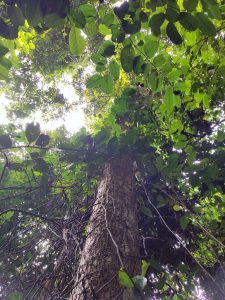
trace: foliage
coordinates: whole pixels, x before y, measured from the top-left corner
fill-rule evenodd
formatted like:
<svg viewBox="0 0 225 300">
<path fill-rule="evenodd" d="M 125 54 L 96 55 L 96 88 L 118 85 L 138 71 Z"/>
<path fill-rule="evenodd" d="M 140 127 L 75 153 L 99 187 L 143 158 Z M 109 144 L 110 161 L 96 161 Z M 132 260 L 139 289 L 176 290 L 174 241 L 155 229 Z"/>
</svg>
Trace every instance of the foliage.
<svg viewBox="0 0 225 300">
<path fill-rule="evenodd" d="M 1 251 L 3 272 L 1 276 L 2 296 L 13 299 L 15 291 L 24 297 L 35 296 L 51 275 L 60 277 L 54 282 L 50 297 L 68 296 L 72 287 L 71 282 L 72 269 L 76 269 L 78 258 L 74 253 L 74 247 L 77 254 L 85 238 L 85 227 L 89 217 L 102 167 L 106 160 L 122 153 L 133 152 L 138 167 L 136 188 L 140 211 L 140 230 L 142 241 L 140 248 L 142 259 L 142 273 L 132 278 L 122 269 L 119 274 L 121 284 L 130 288 L 139 289 L 146 295 L 158 299 L 198 299 L 196 286 L 202 288 L 209 299 L 217 299 L 225 295 L 224 276 L 219 276 L 224 270 L 224 232 L 225 172 L 224 159 L 225 155 L 224 88 L 224 34 L 225 2 L 220 0 L 200 1 L 173 0 L 157 1 L 124 1 L 118 6 L 102 1 L 76 1 L 70 7 L 65 0 L 50 6 L 51 0 L 43 2 L 39 0 L 31 12 L 29 5 L 23 7 L 20 0 L 0 6 L 2 11 L 0 76 L 7 81 L 10 68 L 20 65 L 15 49 L 28 56 L 27 61 L 34 62 L 35 70 L 43 74 L 60 74 L 60 63 L 69 55 L 59 48 L 60 58 L 53 68 L 38 68 L 41 57 L 30 50 L 37 36 L 42 48 L 54 31 L 63 45 L 66 39 L 71 53 L 76 56 L 76 69 L 72 72 L 71 67 L 63 64 L 63 70 L 71 72 L 83 96 L 88 103 L 87 111 L 92 121 L 91 133 L 84 130 L 69 138 L 63 133 L 41 133 L 35 124 L 27 125 L 25 132 L 17 132 L 15 128 L 3 128 L 0 137 L 2 174 L 1 179 Z M 18 88 L 28 79 L 32 85 L 31 92 L 37 90 L 34 79 L 18 68 L 21 79 L 12 78 L 10 84 L 16 91 L 15 104 L 23 93 Z M 62 276 L 54 267 L 54 261 L 60 261 L 60 253 L 64 253 L 65 245 L 68 250 L 63 259 L 65 263 Z M 52 109 L 54 100 L 46 93 L 43 104 L 47 113 Z M 30 112 L 34 101 L 27 94 L 21 105 L 27 104 L 26 113 Z M 60 32 L 65 39 L 60 40 Z M 60 13 L 63 6 L 65 14 Z"/>
</svg>

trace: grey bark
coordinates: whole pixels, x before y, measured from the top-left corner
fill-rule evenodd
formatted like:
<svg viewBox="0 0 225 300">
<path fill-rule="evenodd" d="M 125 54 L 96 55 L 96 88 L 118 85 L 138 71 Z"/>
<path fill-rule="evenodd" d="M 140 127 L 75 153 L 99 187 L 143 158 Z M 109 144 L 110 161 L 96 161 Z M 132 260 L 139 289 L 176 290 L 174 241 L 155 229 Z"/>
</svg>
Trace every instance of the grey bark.
<svg viewBox="0 0 225 300">
<path fill-rule="evenodd" d="M 93 299 L 100 300 L 127 299 L 132 300 L 132 291 L 126 290 L 120 284 L 118 278 L 118 271 L 122 268 L 131 276 L 139 274 L 140 261 L 139 254 L 139 234 L 138 229 L 137 206 L 135 198 L 135 180 L 133 162 L 131 157 L 128 155 L 123 157 L 111 159 L 106 165 L 101 179 L 95 204 L 94 205 L 88 228 L 88 235 L 82 252 L 74 287 L 70 300 L 89 300 Z"/>
</svg>

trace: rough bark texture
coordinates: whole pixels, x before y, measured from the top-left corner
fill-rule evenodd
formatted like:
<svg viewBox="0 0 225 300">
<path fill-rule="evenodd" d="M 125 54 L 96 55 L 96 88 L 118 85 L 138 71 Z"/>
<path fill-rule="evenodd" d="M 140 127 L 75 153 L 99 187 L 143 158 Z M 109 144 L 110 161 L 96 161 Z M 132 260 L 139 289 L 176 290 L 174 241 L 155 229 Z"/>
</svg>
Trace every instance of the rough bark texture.
<svg viewBox="0 0 225 300">
<path fill-rule="evenodd" d="M 126 156 L 118 158 L 114 158 L 106 164 L 99 187 L 97 197 L 90 220 L 87 237 L 82 254 L 73 291 L 69 300 L 89 300 L 93 299 L 102 300 L 122 299 L 131 300 L 133 296 L 127 291 L 119 284 L 118 275 L 120 268 L 124 268 L 130 276 L 137 275 L 139 272 L 140 263 L 139 254 L 139 241 L 137 211 L 137 204 L 134 195 L 134 188 L 135 182 L 133 162 L 130 156 Z"/>
</svg>

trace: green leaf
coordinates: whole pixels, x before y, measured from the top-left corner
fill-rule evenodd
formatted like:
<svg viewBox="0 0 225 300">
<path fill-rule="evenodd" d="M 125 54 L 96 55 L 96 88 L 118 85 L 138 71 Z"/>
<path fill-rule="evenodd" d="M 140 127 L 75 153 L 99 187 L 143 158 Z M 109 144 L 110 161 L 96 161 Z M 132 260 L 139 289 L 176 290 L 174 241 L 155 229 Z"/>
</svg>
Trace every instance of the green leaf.
<svg viewBox="0 0 225 300">
<path fill-rule="evenodd" d="M 208 5 L 208 9 L 209 17 L 213 19 L 216 19 L 221 20 L 222 18 L 221 11 L 220 13 L 220 8 L 217 2 L 215 5 Z"/>
<path fill-rule="evenodd" d="M 158 73 L 155 71 L 154 71 L 150 74 L 149 79 L 150 87 L 152 90 L 153 91 L 157 91 L 158 87 L 159 78 L 158 77 Z"/>
<path fill-rule="evenodd" d="M 104 43 L 102 47 L 103 47 L 103 51 L 102 55 L 106 57 L 110 57 L 115 54 L 115 46 L 113 42 L 109 41 L 108 41 Z"/>
<path fill-rule="evenodd" d="M 10 38 L 10 31 L 8 26 L 2 18 L 0 18 L 0 36 L 4 37 L 5 38 Z"/>
<path fill-rule="evenodd" d="M 157 260 L 151 259 L 150 259 L 149 263 L 150 261 L 150 266 L 152 266 L 156 271 L 160 272 L 164 272 L 164 271 L 160 264 Z"/>
<path fill-rule="evenodd" d="M 174 44 L 178 45 L 182 43 L 183 41 L 183 40 L 174 24 L 170 22 L 169 22 L 166 28 L 166 31 L 167 35 Z"/>
<path fill-rule="evenodd" d="M 133 61 L 133 69 L 135 74 L 139 74 L 142 73 L 143 69 L 142 71 L 142 66 L 144 62 L 144 60 L 142 56 L 140 55 L 138 56 L 136 56 Z"/>
<path fill-rule="evenodd" d="M 179 16 L 179 21 L 182 26 L 187 30 L 189 31 L 193 31 L 197 29 L 198 23 L 198 22 L 194 16 L 187 12 L 181 12 Z"/>
<path fill-rule="evenodd" d="M 120 270 L 119 273 L 119 280 L 120 284 L 121 284 L 127 288 L 133 288 L 134 286 L 134 284 L 131 279 L 128 275 L 124 270 Z"/>
<path fill-rule="evenodd" d="M 117 5 L 114 9 L 114 12 L 117 17 L 122 20 L 128 12 L 129 8 L 129 5 L 127 1 L 123 2 L 119 7 Z"/>
<path fill-rule="evenodd" d="M 86 19 L 84 13 L 79 9 L 75 9 L 71 11 L 71 15 L 76 27 L 81 28 L 81 29 L 85 27 L 86 21 Z"/>
<path fill-rule="evenodd" d="M 145 277 L 145 276 L 150 265 L 150 263 L 144 260 L 142 260 L 141 263 L 141 276 Z"/>
<path fill-rule="evenodd" d="M 120 68 L 119 64 L 114 61 L 111 61 L 110 65 L 109 63 L 109 68 L 110 72 L 114 78 L 115 80 L 119 79 L 120 73 Z"/>
<path fill-rule="evenodd" d="M 124 70 L 124 71 L 128 73 L 132 71 L 133 69 L 133 62 L 135 54 L 133 47 L 131 45 L 127 45 L 122 49 L 120 58 L 122 67 Z"/>
<path fill-rule="evenodd" d="M 100 84 L 100 88 L 103 89 L 101 90 L 107 94 L 111 94 L 113 91 L 113 79 L 111 75 L 104 75 L 106 76 L 102 77 Z"/>
<path fill-rule="evenodd" d="M 93 55 L 92 53 L 91 60 L 96 64 L 101 64 L 103 65 L 107 63 L 107 59 L 104 57 L 99 53 L 94 53 Z"/>
<path fill-rule="evenodd" d="M 8 10 L 8 14 L 10 18 L 10 19 L 14 25 L 19 26 L 23 26 L 25 21 L 25 20 L 24 16 L 21 10 L 18 6 L 9 6 Z"/>
<path fill-rule="evenodd" d="M 84 51 L 86 46 L 86 42 L 84 38 L 81 36 L 81 32 L 80 29 L 73 26 L 70 31 L 69 36 L 69 47 L 72 54 L 77 55 L 81 55 Z"/>
<path fill-rule="evenodd" d="M 102 77 L 101 75 L 97 74 L 94 75 L 88 79 L 86 83 L 86 87 L 90 89 L 93 88 L 99 87 L 101 83 Z"/>
<path fill-rule="evenodd" d="M 122 23 L 122 27 L 125 33 L 130 34 L 134 34 L 140 31 L 141 27 L 141 22 L 137 20 L 135 20 L 131 23 L 126 20 L 123 20 Z"/>
<path fill-rule="evenodd" d="M 148 14 L 143 11 L 142 10 L 139 14 L 139 20 L 143 23 L 144 23 L 148 21 Z"/>
<path fill-rule="evenodd" d="M 24 13 L 26 18 L 28 21 L 29 25 L 33 26 L 34 27 L 38 25 L 38 24 L 42 22 L 44 16 L 41 10 L 40 3 L 41 5 L 40 1 L 32 1 L 26 0 L 24 4 L 24 8 L 23 13 Z"/>
<path fill-rule="evenodd" d="M 50 139 L 49 135 L 41 134 L 40 134 L 38 138 L 39 139 L 37 139 L 35 144 L 38 146 L 43 147 L 47 146 L 49 143 Z"/>
<path fill-rule="evenodd" d="M 179 10 L 180 12 L 178 4 L 175 2 L 173 2 L 172 5 L 167 5 L 166 13 L 166 17 L 168 21 L 173 23 L 176 22 L 179 16 Z"/>
<path fill-rule="evenodd" d="M 112 37 L 112 41 L 114 42 L 121 43 L 124 41 L 125 37 L 125 33 L 123 29 L 118 25 L 113 25 L 111 28 Z"/>
<path fill-rule="evenodd" d="M 22 300 L 23 296 L 22 293 L 21 293 L 17 291 L 14 292 L 9 295 L 9 299 L 7 300 Z"/>
<path fill-rule="evenodd" d="M 105 25 L 104 24 L 100 24 L 99 27 L 99 33 L 101 33 L 103 35 L 107 35 L 111 34 L 111 30 Z"/>
<path fill-rule="evenodd" d="M 14 214 L 14 211 L 9 211 L 5 213 L 0 216 L 0 220 L 2 220 L 7 221 L 11 219 Z"/>
<path fill-rule="evenodd" d="M 102 22 L 107 26 L 111 26 L 114 22 L 115 18 L 115 15 L 112 13 L 108 13 L 110 14 L 105 15 Z"/>
<path fill-rule="evenodd" d="M 10 50 L 2 45 L 0 45 L 0 57 L 2 57 Z"/>
<path fill-rule="evenodd" d="M 36 140 L 40 134 L 40 124 L 28 123 L 26 126 L 25 131 L 25 135 L 29 143 L 30 143 Z"/>
<path fill-rule="evenodd" d="M 182 216 L 180 219 L 180 225 L 183 230 L 185 230 L 187 226 L 190 222 L 190 219 L 186 216 Z"/>
<path fill-rule="evenodd" d="M 1 135 L 0 136 L 0 146 L 3 148 L 10 148 L 12 146 L 12 142 L 10 137 L 8 136 L 10 135 L 3 134 Z"/>
<path fill-rule="evenodd" d="M 210 19 L 202 12 L 198 12 L 195 14 L 196 20 L 197 18 L 198 27 L 201 31 L 202 33 L 206 35 L 210 35 L 215 36 L 216 34 L 216 29 L 214 25 Z"/>
<path fill-rule="evenodd" d="M 159 47 L 159 41 L 155 38 L 151 36 L 146 38 L 148 39 L 147 40 L 144 45 L 144 51 L 148 58 L 152 58 L 155 54 L 157 51 Z"/>
<path fill-rule="evenodd" d="M 181 206 L 177 204 L 173 206 L 173 210 L 177 212 L 182 210 L 183 209 L 182 206 Z"/>
<path fill-rule="evenodd" d="M 80 5 L 79 8 L 83 13 L 85 17 L 95 17 L 96 15 L 96 10 L 94 6 L 95 5 L 87 4 L 82 4 L 84 5 Z"/>
<path fill-rule="evenodd" d="M 170 86 L 166 88 L 165 93 L 165 102 L 166 108 L 168 112 L 172 112 L 175 106 L 175 96 L 173 92 L 173 88 Z"/>
<path fill-rule="evenodd" d="M 195 10 L 198 4 L 198 0 L 184 0 L 183 3 L 183 5 L 186 10 L 190 10 L 191 11 Z"/>
<path fill-rule="evenodd" d="M 97 23 L 93 21 L 94 22 L 87 23 L 85 26 L 84 31 L 87 36 L 92 37 L 97 34 L 99 29 Z"/>
<path fill-rule="evenodd" d="M 157 36 L 160 34 L 160 28 L 164 22 L 165 20 L 165 15 L 164 13 L 161 13 L 153 15 L 149 22 L 149 25 L 153 34 Z"/>
</svg>

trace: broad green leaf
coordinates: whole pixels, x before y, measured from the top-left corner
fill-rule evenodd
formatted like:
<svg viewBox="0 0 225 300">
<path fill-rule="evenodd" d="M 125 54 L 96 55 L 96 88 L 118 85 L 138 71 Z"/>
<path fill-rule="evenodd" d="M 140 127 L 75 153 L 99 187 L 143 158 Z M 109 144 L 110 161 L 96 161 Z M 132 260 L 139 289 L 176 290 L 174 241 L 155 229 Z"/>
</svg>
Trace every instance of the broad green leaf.
<svg viewBox="0 0 225 300">
<path fill-rule="evenodd" d="M 22 300 L 23 298 L 23 296 L 21 292 L 17 291 L 14 292 L 9 295 L 9 299 L 7 300 Z"/>
<path fill-rule="evenodd" d="M 2 45 L 0 45 L 0 58 L 4 56 L 9 50 L 9 49 Z"/>
<path fill-rule="evenodd" d="M 157 36 L 160 34 L 160 28 L 164 22 L 165 20 L 165 15 L 164 13 L 161 13 L 153 15 L 149 22 L 149 25 L 153 34 Z"/>
<path fill-rule="evenodd" d="M 72 13 L 70 13 L 73 19 L 74 23 L 75 26 L 79 28 L 84 28 L 86 23 L 86 19 L 84 13 L 79 9 L 75 9 L 70 12 Z"/>
<path fill-rule="evenodd" d="M 115 54 L 115 44 L 113 42 L 109 41 L 105 42 L 102 46 L 103 49 L 102 53 L 103 51 L 102 55 L 106 57 L 110 57 Z"/>
<path fill-rule="evenodd" d="M 119 273 L 119 280 L 120 284 L 121 284 L 127 288 L 133 288 L 134 286 L 134 284 L 131 279 L 128 275 L 124 270 L 120 270 Z"/>
<path fill-rule="evenodd" d="M 3 135 L 0 135 L 0 146 L 3 148 L 10 148 L 12 146 L 12 142 L 10 136 L 5 134 L 1 134 Z"/>
<path fill-rule="evenodd" d="M 46 26 L 50 28 L 61 29 L 64 27 L 64 20 L 57 15 L 59 14 L 53 13 L 51 14 L 49 14 L 44 17 L 43 21 Z"/>
<path fill-rule="evenodd" d="M 99 27 L 99 32 L 103 35 L 107 35 L 111 34 L 111 30 L 105 25 L 104 24 L 100 24 Z"/>
<path fill-rule="evenodd" d="M 120 73 L 120 67 L 118 63 L 114 61 L 111 61 L 110 65 L 109 63 L 109 68 L 110 72 L 114 78 L 115 80 L 119 79 Z"/>
<path fill-rule="evenodd" d="M 154 65 L 158 68 L 162 67 L 166 61 L 165 56 L 162 54 L 155 56 L 154 60 L 153 61 Z"/>
<path fill-rule="evenodd" d="M 165 101 L 166 109 L 168 112 L 172 112 L 175 106 L 175 96 L 173 92 L 173 88 L 170 86 L 166 88 L 165 93 Z"/>
<path fill-rule="evenodd" d="M 14 25 L 19 26 L 23 26 L 25 21 L 24 15 L 23 14 L 21 10 L 18 6 L 9 6 L 8 11 L 8 12 L 10 19 Z"/>
<path fill-rule="evenodd" d="M 195 10 L 198 4 L 198 1 L 200 0 L 183 0 L 183 5 L 185 9 L 191 11 Z"/>
<path fill-rule="evenodd" d="M 86 46 L 86 42 L 84 38 L 81 36 L 81 32 L 80 29 L 73 26 L 70 31 L 69 36 L 69 47 L 72 54 L 77 55 L 81 55 L 84 51 Z"/>
<path fill-rule="evenodd" d="M 158 281 L 156 285 L 157 289 L 161 290 L 164 286 L 166 281 L 166 275 L 163 275 Z"/>
<path fill-rule="evenodd" d="M 169 22 L 166 28 L 166 32 L 168 36 L 173 43 L 178 45 L 182 43 L 183 41 L 183 40 L 176 27 L 173 23 Z"/>
<path fill-rule="evenodd" d="M 160 272 L 164 272 L 164 271 L 160 264 L 157 260 L 151 259 L 149 260 L 150 266 L 152 266 L 156 271 Z"/>
<path fill-rule="evenodd" d="M 173 210 L 177 212 L 183 210 L 182 206 L 181 206 L 177 204 L 173 206 Z"/>
<path fill-rule="evenodd" d="M 5 213 L 0 216 L 0 220 L 2 220 L 7 221 L 11 219 L 14 214 L 14 211 L 9 211 Z"/>
<path fill-rule="evenodd" d="M 148 16 L 149 16 L 146 12 L 142 11 L 139 13 L 139 20 L 143 23 L 147 22 L 148 20 Z"/>
<path fill-rule="evenodd" d="M 216 19 L 221 20 L 222 18 L 222 16 L 219 5 L 218 4 L 217 2 L 215 5 L 208 5 L 208 9 L 209 17 L 213 19 Z"/>
<path fill-rule="evenodd" d="M 2 18 L 0 18 L 0 36 L 4 37 L 5 38 L 10 38 L 10 31 L 8 26 Z"/>
<path fill-rule="evenodd" d="M 128 73 L 132 71 L 133 69 L 133 62 L 135 54 L 133 47 L 131 45 L 127 45 L 122 49 L 120 59 L 122 67 L 124 70 L 124 71 Z"/>
<path fill-rule="evenodd" d="M 26 126 L 25 131 L 25 135 L 29 143 L 30 143 L 36 140 L 40 134 L 40 124 L 28 123 Z"/>
<path fill-rule="evenodd" d="M 90 89 L 93 88 L 99 87 L 101 83 L 102 77 L 101 75 L 97 74 L 94 75 L 88 79 L 86 83 L 86 87 Z"/>
<path fill-rule="evenodd" d="M 139 55 L 135 57 L 133 61 L 133 69 L 135 74 L 139 74 L 142 73 L 143 69 L 142 71 L 142 66 L 144 62 L 144 60 L 142 56 L 140 55 Z"/>
<path fill-rule="evenodd" d="M 206 35 L 210 35 L 215 36 L 216 34 L 216 29 L 214 25 L 210 19 L 202 12 L 197 12 L 195 15 L 196 18 L 198 23 L 198 27 L 201 31 L 202 33 Z"/>
<path fill-rule="evenodd" d="M 190 219 L 186 216 L 182 216 L 180 219 L 180 224 L 182 229 L 185 230 L 187 226 L 190 222 Z"/>
<path fill-rule="evenodd" d="M 179 16 L 179 7 L 176 2 L 173 2 L 172 5 L 167 4 L 166 14 L 166 18 L 168 21 L 173 23 L 177 21 Z"/>
<path fill-rule="evenodd" d="M 114 9 L 114 12 L 117 17 L 122 20 L 128 12 L 129 8 L 129 3 L 126 1 L 122 3 L 119 7 L 117 5 Z"/>
<path fill-rule="evenodd" d="M 123 42 L 125 38 L 125 34 L 124 30 L 119 26 L 121 25 L 113 25 L 112 27 L 111 25 L 112 41 L 114 42 L 121 43 Z"/>
<path fill-rule="evenodd" d="M 90 37 L 92 37 L 98 33 L 99 27 L 98 29 L 98 25 L 97 23 L 93 21 L 94 22 L 86 23 L 84 30 L 85 34 Z"/>
<path fill-rule="evenodd" d="M 115 15 L 112 13 L 108 13 L 110 14 L 105 15 L 102 22 L 103 22 L 103 24 L 107 25 L 105 26 L 110 26 L 114 23 L 115 19 Z"/>
<path fill-rule="evenodd" d="M 198 22 L 196 18 L 191 14 L 187 12 L 181 12 L 179 16 L 179 21 L 182 26 L 187 30 L 189 31 L 193 31 L 197 29 L 198 25 Z"/>
<path fill-rule="evenodd" d="M 104 57 L 99 53 L 95 53 L 91 56 L 91 60 L 96 64 L 101 64 L 103 65 L 107 63 L 107 59 Z"/>
<path fill-rule="evenodd" d="M 153 91 L 157 91 L 158 87 L 159 80 L 158 75 L 159 74 L 155 71 L 153 71 L 149 76 L 149 81 L 150 87 L 152 90 Z"/>
<path fill-rule="evenodd" d="M 145 277 L 145 276 L 150 265 L 150 263 L 144 260 L 142 260 L 141 265 L 141 276 Z"/>
<path fill-rule="evenodd" d="M 145 54 L 146 54 L 148 58 L 152 58 L 155 54 L 157 51 L 159 47 L 159 41 L 154 38 L 150 36 L 149 38 L 148 36 L 146 43 L 145 41 L 144 48 Z"/>
<path fill-rule="evenodd" d="M 179 78 L 182 73 L 182 71 L 178 69 L 174 68 L 169 72 L 169 74 L 167 76 L 170 81 L 173 82 L 177 81 L 178 77 Z"/>
<path fill-rule="evenodd" d="M 95 5 L 87 4 L 82 4 L 84 5 L 80 5 L 79 8 L 81 10 L 85 17 L 95 17 L 96 15 L 96 10 L 94 6 Z"/>
<path fill-rule="evenodd" d="M 44 17 L 42 12 L 41 9 L 40 1 L 26 1 L 23 13 L 24 13 L 26 18 L 28 21 L 29 25 L 33 26 L 34 27 L 38 25 L 38 24 L 42 22 L 43 18 Z"/>
<path fill-rule="evenodd" d="M 100 87 L 104 93 L 105 92 L 107 94 L 111 94 L 113 91 L 113 77 L 110 75 L 106 75 L 104 76 L 103 76 L 100 83 Z"/>
<path fill-rule="evenodd" d="M 125 33 L 130 34 L 134 34 L 140 31 L 141 27 L 141 22 L 137 20 L 135 20 L 131 23 L 128 21 L 127 20 L 123 20 L 122 23 L 122 27 Z"/>
</svg>

